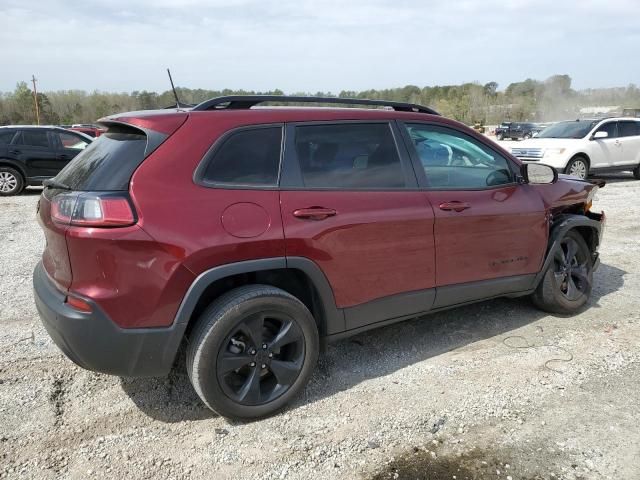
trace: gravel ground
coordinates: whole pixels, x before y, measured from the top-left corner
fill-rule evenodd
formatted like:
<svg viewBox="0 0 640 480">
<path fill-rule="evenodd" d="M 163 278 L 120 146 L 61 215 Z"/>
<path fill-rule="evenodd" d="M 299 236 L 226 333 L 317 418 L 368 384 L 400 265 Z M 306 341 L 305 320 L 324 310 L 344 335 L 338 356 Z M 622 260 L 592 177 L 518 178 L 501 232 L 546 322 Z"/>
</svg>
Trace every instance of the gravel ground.
<svg viewBox="0 0 640 480">
<path fill-rule="evenodd" d="M 503 299 L 490 301 L 375 330 L 330 346 L 304 394 L 287 410 L 271 418 L 251 423 L 229 422 L 205 409 L 191 388 L 184 369 L 178 368 L 166 379 L 124 379 L 91 373 L 74 366 L 60 353 L 41 326 L 31 297 L 31 274 L 43 247 L 43 237 L 34 218 L 38 189 L 0 202 L 0 478 L 111 478 L 394 479 L 496 478 L 513 479 L 640 479 L 640 352 L 638 348 L 640 337 L 640 183 L 627 174 L 603 177 L 610 182 L 598 195 L 596 206 L 609 214 L 600 267 L 595 276 L 595 287 L 589 306 L 571 319 L 548 315 L 535 310 L 526 299 Z"/>
</svg>

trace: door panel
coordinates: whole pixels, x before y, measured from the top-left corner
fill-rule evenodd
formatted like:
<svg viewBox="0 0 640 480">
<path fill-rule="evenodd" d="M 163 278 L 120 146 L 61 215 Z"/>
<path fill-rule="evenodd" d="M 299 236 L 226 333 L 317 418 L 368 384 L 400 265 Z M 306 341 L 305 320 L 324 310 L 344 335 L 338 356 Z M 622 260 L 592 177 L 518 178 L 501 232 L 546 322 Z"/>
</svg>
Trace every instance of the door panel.
<svg viewBox="0 0 640 480">
<path fill-rule="evenodd" d="M 299 256 L 309 258 L 318 264 L 324 272 L 333 290 L 338 308 L 349 307 L 399 293 L 433 288 L 435 283 L 435 267 L 433 229 L 433 212 L 423 192 L 413 191 L 379 191 L 375 192 L 355 191 L 311 191 L 281 191 L 280 195 L 287 256 Z M 305 218 L 294 215 L 297 210 L 318 207 L 334 210 L 336 214 L 320 219 Z"/>
<path fill-rule="evenodd" d="M 427 193 L 429 200 L 434 206 L 435 218 L 436 282 L 438 286 L 492 279 L 500 277 L 537 273 L 541 267 L 547 243 L 547 219 L 543 203 L 538 194 L 529 185 L 511 185 L 500 188 L 476 191 L 431 191 Z M 469 206 L 463 210 L 441 209 L 441 205 L 458 201 Z"/>
<path fill-rule="evenodd" d="M 601 125 L 594 133 L 601 131 L 606 131 L 609 136 L 605 138 L 592 140 L 593 145 L 592 150 L 595 154 L 591 156 L 591 168 L 600 168 L 618 165 L 623 162 L 623 155 L 622 144 L 617 134 L 617 122 L 608 122 Z"/>
<path fill-rule="evenodd" d="M 620 143 L 621 155 L 620 162 L 616 165 L 638 165 L 640 162 L 640 122 L 628 120 L 618 121 L 618 139 Z"/>
<path fill-rule="evenodd" d="M 530 186 L 516 183 L 514 172 L 518 167 L 493 148 L 488 141 L 476 133 L 428 123 L 402 124 L 403 137 L 409 149 L 420 184 L 424 187 L 435 214 L 436 285 L 439 287 L 539 272 L 547 244 L 547 218 L 545 208 L 539 194 Z M 438 287 L 438 298 L 441 291 Z"/>
<path fill-rule="evenodd" d="M 25 164 L 27 177 L 48 177 L 53 176 L 58 172 L 55 168 L 56 162 L 56 151 L 51 145 L 51 141 L 47 131 L 31 129 L 19 132 L 14 138 L 12 143 L 9 147 L 9 153 Z"/>
</svg>

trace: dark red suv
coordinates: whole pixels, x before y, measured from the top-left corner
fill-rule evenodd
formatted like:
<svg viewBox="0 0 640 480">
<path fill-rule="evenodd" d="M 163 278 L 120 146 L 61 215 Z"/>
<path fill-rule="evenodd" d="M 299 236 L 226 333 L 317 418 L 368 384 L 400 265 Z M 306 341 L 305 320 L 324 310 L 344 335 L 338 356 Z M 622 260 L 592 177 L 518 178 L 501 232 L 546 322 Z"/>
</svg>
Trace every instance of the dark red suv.
<svg viewBox="0 0 640 480">
<path fill-rule="evenodd" d="M 582 307 L 590 295 L 605 215 L 589 211 L 597 185 L 558 174 L 551 167 L 533 162 L 525 165 L 480 134 L 423 106 L 390 102 L 324 98 L 251 96 L 215 98 L 188 110 L 125 113 L 101 120 L 106 132 L 47 184 L 39 203 L 39 218 L 48 244 L 34 274 L 35 299 L 46 329 L 65 354 L 83 368 L 124 376 L 160 376 L 169 373 L 181 344 L 186 348 L 187 368 L 195 390 L 208 407 L 228 417 L 260 417 L 278 410 L 305 386 L 314 368 L 321 343 L 431 312 L 495 297 L 531 295 L 535 304 L 546 311 L 568 314 Z M 361 104 L 369 108 L 259 107 L 266 102 Z"/>
</svg>

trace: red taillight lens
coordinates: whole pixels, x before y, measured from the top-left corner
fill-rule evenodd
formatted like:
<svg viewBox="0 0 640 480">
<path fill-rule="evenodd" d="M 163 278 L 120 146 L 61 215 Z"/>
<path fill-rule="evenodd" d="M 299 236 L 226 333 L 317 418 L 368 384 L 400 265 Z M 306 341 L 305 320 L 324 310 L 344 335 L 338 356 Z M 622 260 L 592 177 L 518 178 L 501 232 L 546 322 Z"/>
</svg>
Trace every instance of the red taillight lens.
<svg viewBox="0 0 640 480">
<path fill-rule="evenodd" d="M 82 312 L 89 313 L 93 310 L 89 303 L 82 299 L 74 296 L 67 296 L 66 303 L 71 307 L 77 310 Z"/>
<path fill-rule="evenodd" d="M 59 223 L 70 225 L 90 227 L 121 227 L 135 224 L 135 216 L 128 199 L 122 195 L 91 193 L 60 194 L 52 199 L 51 214 L 53 220 Z"/>
</svg>

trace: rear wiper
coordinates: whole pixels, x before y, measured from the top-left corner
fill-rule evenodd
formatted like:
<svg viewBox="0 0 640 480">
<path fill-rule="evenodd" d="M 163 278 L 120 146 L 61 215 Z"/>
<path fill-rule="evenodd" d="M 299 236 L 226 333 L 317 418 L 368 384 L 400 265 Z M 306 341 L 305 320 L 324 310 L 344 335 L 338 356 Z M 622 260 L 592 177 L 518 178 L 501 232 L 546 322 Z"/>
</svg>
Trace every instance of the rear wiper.
<svg viewBox="0 0 640 480">
<path fill-rule="evenodd" d="M 73 190 L 67 185 L 57 181 L 54 179 L 48 179 L 43 181 L 43 186 L 46 188 L 52 188 L 66 190 Z"/>
</svg>

